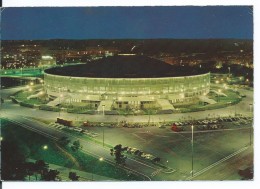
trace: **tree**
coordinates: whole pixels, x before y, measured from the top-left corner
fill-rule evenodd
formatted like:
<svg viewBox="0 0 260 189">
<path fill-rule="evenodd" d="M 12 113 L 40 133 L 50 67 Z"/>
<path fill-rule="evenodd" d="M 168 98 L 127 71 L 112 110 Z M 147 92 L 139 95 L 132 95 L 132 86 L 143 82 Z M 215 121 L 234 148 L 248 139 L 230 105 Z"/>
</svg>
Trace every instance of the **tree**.
<svg viewBox="0 0 260 189">
<path fill-rule="evenodd" d="M 15 141 L 10 141 L 5 140 L 1 141 L 2 161 L 2 169 L 1 171 L 3 180 L 13 180 L 17 181 L 20 180 L 24 180 L 26 176 L 26 172 L 24 169 L 25 157 L 22 152 L 18 145 Z"/>
<path fill-rule="evenodd" d="M 82 146 L 80 144 L 79 140 L 75 141 L 74 141 L 71 147 L 71 148 L 74 152 L 82 148 Z"/>
<path fill-rule="evenodd" d="M 37 160 L 35 163 L 35 172 L 36 172 L 42 175 L 40 176 L 43 177 L 44 173 L 48 171 L 49 165 L 47 163 L 46 164 L 44 160 Z"/>
<path fill-rule="evenodd" d="M 158 157 L 154 157 L 156 158 L 152 159 L 153 162 L 158 163 L 161 159 Z"/>
<path fill-rule="evenodd" d="M 80 176 L 77 175 L 76 172 L 69 172 L 69 179 L 73 181 L 78 181 L 80 177 Z"/>
<path fill-rule="evenodd" d="M 115 155 L 115 160 L 117 164 L 123 164 L 124 166 L 127 157 L 121 153 L 126 150 L 126 148 L 122 148 L 122 146 L 123 145 L 119 144 L 115 146 L 113 151 L 112 149 L 111 151 L 111 155 Z"/>
<path fill-rule="evenodd" d="M 58 176 L 60 172 L 59 171 L 50 169 L 50 171 L 49 169 L 46 173 L 45 171 L 42 178 L 44 181 L 56 181 L 60 179 L 58 179 L 59 177 Z"/>
<path fill-rule="evenodd" d="M 68 145 L 70 141 L 68 138 L 69 137 L 61 137 L 58 141 L 58 142 L 61 146 L 65 146 L 64 147 Z"/>
<path fill-rule="evenodd" d="M 110 149 L 110 155 L 113 156 L 114 154 L 114 149 Z"/>
<path fill-rule="evenodd" d="M 24 169 L 26 172 L 26 173 L 29 177 L 29 182 L 31 180 L 30 177 L 36 172 L 36 168 L 35 163 L 31 162 L 26 162 L 24 165 Z M 36 179 L 37 181 L 37 177 L 36 175 Z"/>
</svg>

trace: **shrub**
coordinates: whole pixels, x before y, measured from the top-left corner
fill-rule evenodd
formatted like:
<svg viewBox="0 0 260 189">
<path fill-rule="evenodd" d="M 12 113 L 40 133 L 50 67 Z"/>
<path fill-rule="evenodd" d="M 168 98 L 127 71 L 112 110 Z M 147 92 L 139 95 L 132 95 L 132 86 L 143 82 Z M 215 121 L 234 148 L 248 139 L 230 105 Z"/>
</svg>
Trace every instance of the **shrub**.
<svg viewBox="0 0 260 189">
<path fill-rule="evenodd" d="M 53 111 L 58 112 L 59 110 L 59 108 L 58 107 L 54 107 L 46 105 L 40 105 L 39 108 L 40 110 Z"/>
<path fill-rule="evenodd" d="M 29 107 L 30 108 L 34 108 L 34 105 L 32 104 L 27 103 L 23 102 L 20 102 L 20 106 Z"/>
</svg>

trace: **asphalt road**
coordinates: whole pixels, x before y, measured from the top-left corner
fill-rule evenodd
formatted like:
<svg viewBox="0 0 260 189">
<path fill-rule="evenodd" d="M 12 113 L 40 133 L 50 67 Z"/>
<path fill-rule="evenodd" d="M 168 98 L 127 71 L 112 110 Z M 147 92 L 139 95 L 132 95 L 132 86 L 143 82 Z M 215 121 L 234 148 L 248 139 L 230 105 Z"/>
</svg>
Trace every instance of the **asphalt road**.
<svg viewBox="0 0 260 189">
<path fill-rule="evenodd" d="M 249 167 L 251 167 L 254 165 L 253 146 L 251 146 L 246 149 L 246 150 L 230 159 L 226 161 L 211 169 L 206 172 L 205 173 L 193 178 L 193 180 L 213 180 L 216 178 L 218 178 L 218 180 L 241 180 L 242 177 L 238 174 L 238 170 L 241 169 Z"/>
</svg>

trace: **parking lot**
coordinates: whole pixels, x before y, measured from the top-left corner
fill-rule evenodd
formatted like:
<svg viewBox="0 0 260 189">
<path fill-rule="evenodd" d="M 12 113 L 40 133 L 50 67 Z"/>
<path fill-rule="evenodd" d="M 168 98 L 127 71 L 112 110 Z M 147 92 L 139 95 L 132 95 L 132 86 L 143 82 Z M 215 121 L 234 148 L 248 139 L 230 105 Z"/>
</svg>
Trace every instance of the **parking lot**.
<svg viewBox="0 0 260 189">
<path fill-rule="evenodd" d="M 188 123 L 178 122 L 178 127 L 182 127 L 183 130 L 176 132 L 172 130 L 172 126 L 168 124 L 164 126 L 157 125 L 146 127 L 122 127 L 118 128 L 108 127 L 87 127 L 88 132 L 97 133 L 96 139 L 102 142 L 103 136 L 103 129 L 104 131 L 104 142 L 113 146 L 121 144 L 132 149 L 134 148 L 140 150 L 145 154 L 149 154 L 153 157 L 158 157 L 161 159 L 161 163 L 177 171 L 172 174 L 167 176 L 171 179 L 184 179 L 190 176 L 191 166 L 191 130 L 190 123 L 194 125 L 194 173 L 216 162 L 225 157 L 250 144 L 250 137 L 252 141 L 253 134 L 249 134 L 252 132 L 252 118 L 246 117 L 229 117 L 225 118 L 220 118 L 216 119 L 187 122 Z"/>
</svg>

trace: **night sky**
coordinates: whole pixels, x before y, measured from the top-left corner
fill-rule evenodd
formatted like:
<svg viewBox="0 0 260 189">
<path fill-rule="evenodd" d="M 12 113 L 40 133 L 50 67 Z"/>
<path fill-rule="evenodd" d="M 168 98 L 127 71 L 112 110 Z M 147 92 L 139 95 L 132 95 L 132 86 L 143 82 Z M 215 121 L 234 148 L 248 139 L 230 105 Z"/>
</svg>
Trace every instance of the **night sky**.
<svg viewBox="0 0 260 189">
<path fill-rule="evenodd" d="M 184 39 L 213 38 L 253 39 L 253 23 L 252 8 L 247 6 L 233 7 L 216 6 L 214 7 L 189 7 L 91 7 L 69 8 L 6 8 L 2 13 L 1 25 L 2 29 L 1 35 L 3 40 L 36 39 L 111 39 L 134 38 L 180 38 Z"/>
</svg>

